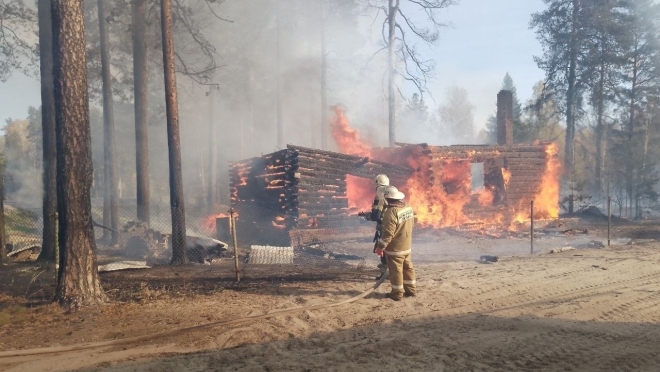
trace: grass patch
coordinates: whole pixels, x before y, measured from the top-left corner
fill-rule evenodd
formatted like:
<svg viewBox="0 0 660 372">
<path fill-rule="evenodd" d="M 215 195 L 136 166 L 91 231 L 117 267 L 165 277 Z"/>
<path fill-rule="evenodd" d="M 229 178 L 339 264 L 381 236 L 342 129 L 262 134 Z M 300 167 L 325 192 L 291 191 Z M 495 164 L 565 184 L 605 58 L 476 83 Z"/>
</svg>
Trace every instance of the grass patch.
<svg viewBox="0 0 660 372">
<path fill-rule="evenodd" d="M 0 311 L 0 327 L 10 324 L 15 325 L 23 323 L 27 321 L 29 313 L 28 309 L 22 306 L 16 305 L 11 305 L 1 310 Z"/>
</svg>

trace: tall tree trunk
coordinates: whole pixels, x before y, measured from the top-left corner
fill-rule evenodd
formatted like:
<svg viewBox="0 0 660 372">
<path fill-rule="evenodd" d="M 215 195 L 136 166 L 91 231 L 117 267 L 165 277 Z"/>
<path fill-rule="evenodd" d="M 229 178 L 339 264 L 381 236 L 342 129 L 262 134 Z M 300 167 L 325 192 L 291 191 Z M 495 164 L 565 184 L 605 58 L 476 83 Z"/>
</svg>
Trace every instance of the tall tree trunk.
<svg viewBox="0 0 660 372">
<path fill-rule="evenodd" d="M 395 43 L 396 12 L 398 12 L 399 0 L 389 0 L 388 9 L 388 24 L 389 28 L 388 39 L 388 116 L 389 138 L 389 146 L 394 147 L 396 142 L 395 101 L 395 91 L 394 87 L 396 74 L 395 66 L 396 62 Z"/>
<path fill-rule="evenodd" d="M 280 22 L 281 24 L 280 16 L 280 1 L 276 0 L 276 98 L 277 132 L 277 145 L 279 149 L 283 149 L 285 145 L 284 142 L 284 133 L 282 113 L 282 101 L 281 82 L 280 59 L 281 55 L 280 51 L 281 47 L 280 40 Z"/>
<path fill-rule="evenodd" d="M 315 129 L 315 117 L 314 113 L 315 109 L 314 104 L 314 67 L 310 62 L 308 72 L 307 86 L 308 94 L 308 99 L 310 134 L 310 148 L 316 148 L 316 141 L 317 133 Z M 307 35 L 306 39 L 307 53 L 307 58 L 311 61 L 313 60 L 312 45 L 313 44 L 312 40 L 313 14 L 309 1 L 305 1 L 306 7 L 306 16 L 307 20 L 306 25 L 306 31 Z"/>
<path fill-rule="evenodd" d="M 633 142 L 634 130 L 635 110 L 638 76 L 638 66 L 639 60 L 637 44 L 637 39 L 633 59 L 633 66 L 631 88 L 629 111 L 629 119 L 627 127 L 628 146 L 627 147 L 628 157 L 629 161 L 633 162 L 633 149 L 634 145 Z M 629 202 L 628 216 L 632 216 L 632 210 L 634 194 L 634 188 L 633 165 L 631 162 L 630 166 L 626 167 L 626 190 Z"/>
<path fill-rule="evenodd" d="M 173 251 L 172 264 L 183 264 L 187 263 L 186 248 L 186 234 L 185 213 L 182 180 L 181 157 L 176 77 L 174 57 L 174 48 L 172 34 L 172 23 L 171 0 L 161 0 L 161 23 L 164 75 L 166 99 L 167 126 L 170 182 L 170 202 L 172 223 L 172 247 Z"/>
<path fill-rule="evenodd" d="M 106 196 L 109 189 L 107 183 L 110 179 L 109 174 L 109 170 L 106 164 L 106 160 L 108 157 L 108 149 L 105 147 L 106 129 L 105 126 L 103 130 L 104 134 L 104 138 L 103 161 L 104 166 L 102 170 L 103 172 L 103 206 L 102 210 L 103 214 L 102 217 L 104 226 L 110 226 L 111 222 L 111 204 L 110 200 Z M 106 229 L 102 229 L 102 235 L 101 240 L 105 243 L 111 243 L 112 238 L 111 231 Z M 98 192 L 95 187 L 92 188 L 93 196 L 91 197 L 98 198 Z M 99 177 L 95 174 L 95 180 L 94 185 L 96 185 L 96 181 Z M 105 123 L 105 117 L 104 120 Z"/>
<path fill-rule="evenodd" d="M 136 182 L 137 216 L 138 220 L 150 223 L 150 199 L 148 145 L 148 102 L 147 98 L 148 90 L 147 39 L 146 29 L 147 17 L 147 0 L 132 0 L 132 21 L 134 94 L 136 151 Z"/>
<path fill-rule="evenodd" d="M 257 140 L 255 136 L 254 127 L 254 92 L 253 94 L 254 86 L 254 72 L 253 67 L 250 66 L 248 72 L 247 102 L 248 106 L 248 115 L 249 115 L 247 132 L 250 139 L 250 144 L 248 154 L 248 156 L 252 156 L 252 154 L 256 154 L 257 144 Z"/>
<path fill-rule="evenodd" d="M 56 290 L 56 298 L 63 306 L 73 309 L 102 302 L 105 298 L 99 282 L 96 259 L 96 247 L 92 221 L 90 191 L 92 184 L 92 158 L 86 71 L 86 57 L 83 9 L 81 0 L 52 0 L 54 83 L 57 141 L 57 181 L 59 225 L 59 243 L 61 248 L 59 274 L 59 278 Z"/>
<path fill-rule="evenodd" d="M 209 92 L 209 109 L 208 139 L 209 153 L 207 179 L 207 204 L 210 212 L 213 212 L 213 208 L 215 204 L 217 191 L 216 184 L 217 177 L 216 172 L 217 152 L 215 114 L 214 110 L 216 102 L 215 97 L 216 86 L 211 86 Z"/>
<path fill-rule="evenodd" d="M 643 188 L 646 181 L 646 175 L 648 156 L 648 149 L 650 134 L 650 125 L 653 120 L 653 113 L 656 108 L 649 105 L 649 112 L 651 113 L 646 126 L 645 130 L 644 147 L 642 161 L 642 165 L 640 173 L 640 181 L 637 187 L 636 200 L 636 218 L 642 218 L 643 214 L 641 206 L 641 188 Z"/>
<path fill-rule="evenodd" d="M 4 198 L 4 179 L 5 161 L 4 157 L 0 159 L 0 264 L 5 264 L 8 262 L 7 251 L 7 244 L 5 227 Z"/>
<path fill-rule="evenodd" d="M 603 38 L 601 38 L 601 59 L 599 73 L 599 78 L 597 100 L 598 98 L 597 107 L 596 140 L 596 167 L 595 171 L 596 187 L 600 195 L 602 196 L 603 182 L 604 158 L 603 144 L 604 130 L 604 125 L 603 121 L 604 113 L 604 93 L 606 64 L 604 58 L 605 54 L 605 50 Z"/>
<path fill-rule="evenodd" d="M 328 150 L 328 125 L 329 127 L 328 118 L 327 93 L 327 60 L 326 39 L 325 2 L 321 1 L 320 7 L 321 23 L 321 80 L 320 84 L 321 92 L 321 129 L 320 133 L 321 137 L 321 149 Z"/>
<path fill-rule="evenodd" d="M 109 225 L 113 230 L 112 235 L 111 244 L 118 244 L 118 233 L 118 184 L 116 158 L 114 118 L 112 87 L 112 80 L 110 72 L 109 39 L 104 4 L 104 0 L 98 0 L 98 9 L 100 44 L 103 90 L 103 107 L 104 129 L 104 170 L 106 168 L 104 182 L 104 210 L 107 203 L 110 212 Z"/>
<path fill-rule="evenodd" d="M 573 7 L 572 12 L 572 28 L 571 32 L 569 58 L 570 58 L 567 96 L 566 119 L 566 129 L 565 152 L 564 167 L 571 180 L 571 187 L 574 187 L 574 172 L 572 159 L 574 158 L 574 146 L 575 126 L 574 109 L 576 77 L 576 73 L 578 42 L 577 38 L 579 9 L 580 4 L 580 0 L 572 0 Z M 572 195 L 569 201 L 569 213 L 573 213 L 574 209 L 574 201 Z"/>
<path fill-rule="evenodd" d="M 38 260 L 54 262 L 57 248 L 55 214 L 57 210 L 56 157 L 56 140 L 53 74 L 53 41 L 51 15 L 51 0 L 38 0 L 40 64 L 42 115 L 42 129 L 43 193 L 42 210 L 44 224 L 42 234 L 42 248 Z"/>
</svg>

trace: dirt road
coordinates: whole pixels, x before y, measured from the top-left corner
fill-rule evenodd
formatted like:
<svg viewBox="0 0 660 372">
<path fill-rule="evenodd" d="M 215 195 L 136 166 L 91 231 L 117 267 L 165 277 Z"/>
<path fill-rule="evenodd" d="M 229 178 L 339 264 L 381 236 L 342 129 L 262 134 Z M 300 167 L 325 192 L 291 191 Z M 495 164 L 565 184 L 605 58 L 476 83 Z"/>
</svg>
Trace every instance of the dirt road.
<svg viewBox="0 0 660 372">
<path fill-rule="evenodd" d="M 346 306 L 298 313 L 230 328 L 219 328 L 155 341 L 130 348 L 98 350 L 0 361 L 0 370 L 15 371 L 37 370 L 48 371 L 73 370 L 96 371 L 282 371 L 400 371 L 407 370 L 474 371 L 658 371 L 660 360 L 660 244 L 653 239 L 629 245 L 598 249 L 583 249 L 553 254 L 504 258 L 493 264 L 470 262 L 418 265 L 419 297 L 398 302 L 382 299 L 389 286 L 379 288 L 379 294 Z M 242 292 L 226 291 L 196 299 L 159 300 L 143 305 L 135 304 L 109 305 L 100 312 L 89 316 L 81 314 L 76 322 L 65 315 L 49 324 L 25 324 L 19 329 L 0 327 L 2 348 L 29 347 L 130 336 L 168 327 L 179 326 L 297 306 L 332 302 L 352 296 L 369 287 L 367 283 L 314 282 L 283 284 L 274 291 L 257 290 Z M 68 334 L 69 340 L 62 341 L 58 334 Z"/>
</svg>

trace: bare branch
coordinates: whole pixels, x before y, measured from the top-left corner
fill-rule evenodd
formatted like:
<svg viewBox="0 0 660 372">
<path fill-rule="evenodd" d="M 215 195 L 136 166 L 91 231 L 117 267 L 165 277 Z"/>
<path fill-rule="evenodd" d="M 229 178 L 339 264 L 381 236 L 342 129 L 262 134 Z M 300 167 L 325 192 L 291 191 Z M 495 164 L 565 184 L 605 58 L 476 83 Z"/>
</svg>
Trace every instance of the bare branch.
<svg viewBox="0 0 660 372">
<path fill-rule="evenodd" d="M 218 15 L 213 9 L 210 3 L 215 2 L 213 3 L 218 2 L 215 0 L 206 0 L 205 2 L 209 10 L 213 15 L 215 17 L 220 20 L 231 23 L 235 22 L 234 21 L 224 18 Z M 221 1 L 220 4 L 221 4 L 225 1 Z"/>
</svg>

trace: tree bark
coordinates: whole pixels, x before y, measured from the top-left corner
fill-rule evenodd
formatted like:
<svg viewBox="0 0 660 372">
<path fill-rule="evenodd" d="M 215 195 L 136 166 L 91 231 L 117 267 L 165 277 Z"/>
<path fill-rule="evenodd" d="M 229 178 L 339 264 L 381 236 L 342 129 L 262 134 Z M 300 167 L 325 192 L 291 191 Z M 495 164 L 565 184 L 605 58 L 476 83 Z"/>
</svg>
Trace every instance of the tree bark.
<svg viewBox="0 0 660 372">
<path fill-rule="evenodd" d="M 187 263 L 186 246 L 186 234 L 185 213 L 182 180 L 181 157 L 177 94 L 174 55 L 174 48 L 172 34 L 172 23 L 171 0 L 161 0 L 161 17 L 163 60 L 166 101 L 167 125 L 170 183 L 170 200 L 172 224 L 172 247 L 173 251 L 172 264 L 183 264 Z"/>
<path fill-rule="evenodd" d="M 388 24 L 389 28 L 388 39 L 388 115 L 389 137 L 389 146 L 394 147 L 396 142 L 395 101 L 395 91 L 394 86 L 396 74 L 395 63 L 396 63 L 395 46 L 395 40 L 396 14 L 399 4 L 399 0 L 389 0 L 388 9 Z"/>
<path fill-rule="evenodd" d="M 44 224 L 42 234 L 42 248 L 38 260 L 51 262 L 55 261 L 57 247 L 55 214 L 57 209 L 56 160 L 56 140 L 53 74 L 53 41 L 51 15 L 51 0 L 38 0 L 40 64 L 42 115 L 42 131 L 43 191 L 42 210 Z"/>
<path fill-rule="evenodd" d="M 3 157 L 0 161 L 0 264 L 5 264 L 8 262 L 7 251 L 6 245 L 7 245 L 5 226 L 4 199 L 4 178 L 5 160 Z"/>
<path fill-rule="evenodd" d="M 109 39 L 106 20 L 104 4 L 104 0 L 98 0 L 98 11 L 100 38 L 100 45 L 103 87 L 103 107 L 104 129 L 104 167 L 105 171 L 104 184 L 104 211 L 107 204 L 110 213 L 109 220 L 109 226 L 114 230 L 111 234 L 111 244 L 117 244 L 118 238 L 118 186 L 115 141 L 114 115 L 113 108 L 112 81 L 110 70 Z"/>
<path fill-rule="evenodd" d="M 633 66 L 629 109 L 628 134 L 628 144 L 627 149 L 629 161 L 633 162 L 633 140 L 634 132 L 635 106 L 637 89 L 639 54 L 638 45 L 638 40 L 635 40 L 635 49 L 633 59 Z M 634 187 L 633 167 L 631 163 L 626 169 L 626 190 L 629 203 L 627 211 L 628 215 L 632 217 L 632 212 L 634 193 L 633 191 Z"/>
<path fill-rule="evenodd" d="M 132 21 L 134 93 L 135 126 L 136 144 L 136 179 L 137 219 L 150 224 L 150 199 L 148 145 L 148 102 L 147 98 L 148 90 L 147 39 L 146 31 L 147 15 L 147 0 L 132 0 Z"/>
<path fill-rule="evenodd" d="M 282 96 L 281 87 L 280 54 L 281 45 L 280 44 L 280 1 L 276 0 L 276 89 L 277 131 L 277 145 L 279 149 L 283 149 L 285 145 L 284 142 L 284 133 L 282 113 Z"/>
<path fill-rule="evenodd" d="M 571 181 L 571 187 L 574 187 L 574 172 L 573 168 L 574 148 L 575 124 L 574 113 L 574 102 L 576 78 L 577 53 L 578 45 L 577 37 L 579 9 L 580 4 L 578 0 L 572 0 L 573 5 L 572 14 L 572 28 L 571 32 L 569 58 L 570 58 L 567 96 L 566 119 L 566 134 L 565 149 L 564 168 L 569 176 Z M 569 213 L 573 213 L 574 209 L 574 201 L 572 196 L 569 200 Z"/>
<path fill-rule="evenodd" d="M 328 150 L 328 125 L 329 127 L 328 118 L 327 93 L 327 58 L 325 26 L 325 2 L 321 1 L 320 7 L 321 11 L 321 28 L 320 26 L 321 34 L 321 80 L 320 84 L 321 88 L 321 148 L 323 150 Z"/>
<path fill-rule="evenodd" d="M 597 100 L 598 98 L 597 107 L 596 140 L 596 167 L 595 171 L 596 187 L 599 193 L 602 197 L 603 181 L 604 159 L 603 143 L 604 131 L 604 125 L 603 121 L 604 113 L 604 95 L 605 77 L 606 65 L 604 57 L 605 57 L 604 36 L 601 40 L 601 59 L 599 73 L 599 78 Z"/>
<path fill-rule="evenodd" d="M 207 179 L 207 205 L 209 209 L 209 212 L 213 212 L 213 208 L 216 201 L 216 189 L 217 191 L 216 183 L 217 177 L 216 172 L 217 152 L 215 116 L 214 108 L 216 103 L 215 98 L 215 93 L 216 87 L 211 86 L 209 92 L 209 105 L 210 109 L 209 114 L 208 134 L 209 138 L 208 139 L 209 153 Z M 240 132 L 239 134 L 242 139 L 242 135 Z"/>
<path fill-rule="evenodd" d="M 641 171 L 640 172 L 640 181 L 637 187 L 636 198 L 636 218 L 642 218 L 643 214 L 641 206 L 641 188 L 643 188 L 646 181 L 646 175 L 648 156 L 648 148 L 650 136 L 650 125 L 653 120 L 653 113 L 655 109 L 654 107 L 649 107 L 650 116 L 647 122 L 645 130 L 644 147 L 643 154 Z"/>
<path fill-rule="evenodd" d="M 105 297 L 99 282 L 95 252 L 96 248 L 92 222 L 90 192 L 92 184 L 92 160 L 86 70 L 86 57 L 83 9 L 81 0 L 52 0 L 54 83 L 57 141 L 57 180 L 59 227 L 59 243 L 61 248 L 59 274 L 55 297 L 62 305 L 72 310 L 83 306 L 101 303 Z"/>
<path fill-rule="evenodd" d="M 308 72 L 309 76 L 307 82 L 309 115 L 310 133 L 310 147 L 316 148 L 316 137 L 317 135 L 314 126 L 315 120 L 314 110 L 315 112 L 314 101 L 314 79 L 313 67 L 310 63 Z M 313 18 L 310 3 L 312 2 L 306 1 L 306 16 L 307 20 L 306 25 L 307 36 L 306 38 L 307 56 L 311 62 L 313 60 L 312 45 L 312 32 Z"/>
</svg>

